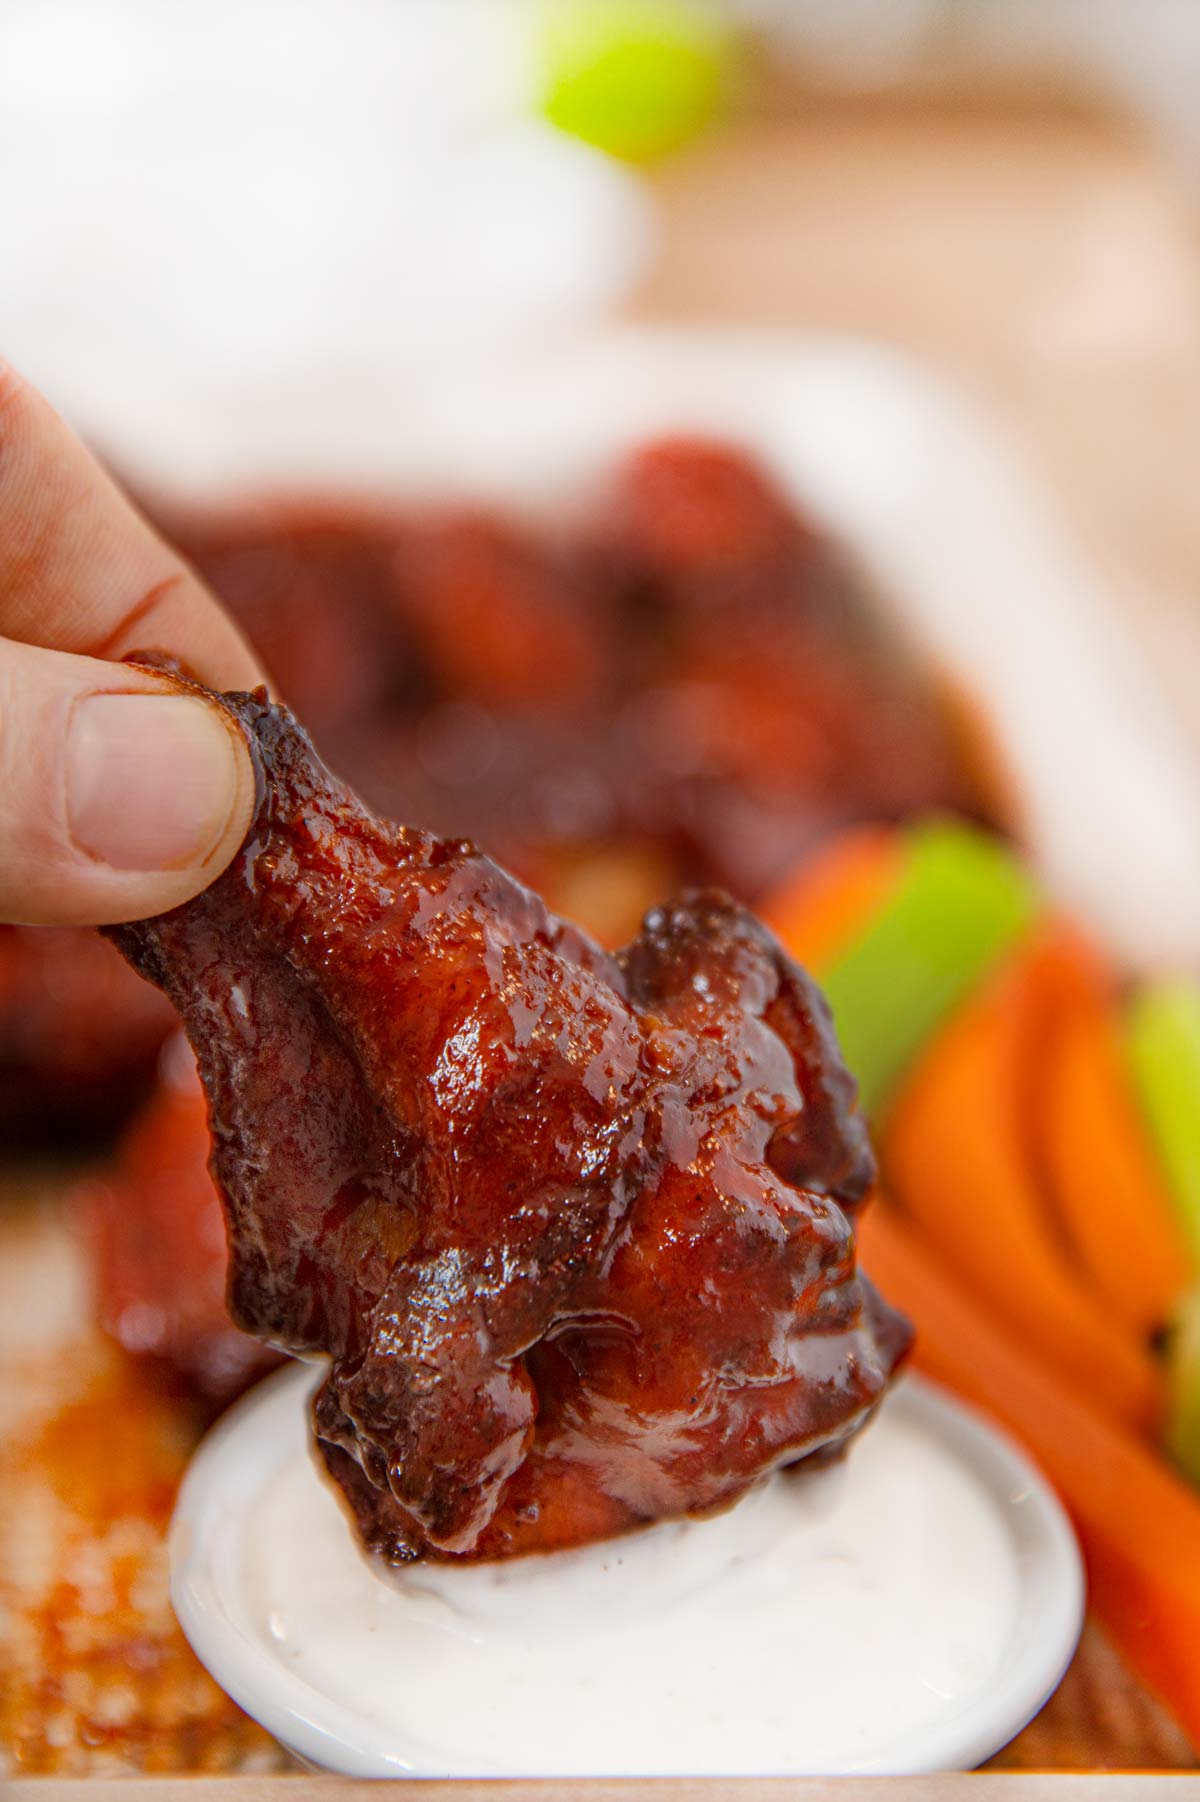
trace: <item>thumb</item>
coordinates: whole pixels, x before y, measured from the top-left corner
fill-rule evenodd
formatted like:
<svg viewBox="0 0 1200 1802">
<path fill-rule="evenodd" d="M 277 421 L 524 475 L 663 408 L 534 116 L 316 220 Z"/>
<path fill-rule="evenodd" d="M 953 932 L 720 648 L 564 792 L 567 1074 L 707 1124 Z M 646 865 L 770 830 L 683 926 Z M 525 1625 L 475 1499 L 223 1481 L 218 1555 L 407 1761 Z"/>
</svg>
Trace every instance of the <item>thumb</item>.
<svg viewBox="0 0 1200 1802">
<path fill-rule="evenodd" d="M 254 802 L 255 778 L 247 745 L 237 726 L 214 701 L 186 692 L 151 672 L 0 640 L 0 919 L 30 923 L 107 924 L 164 912 L 199 893 L 226 867 L 246 834 Z"/>
</svg>

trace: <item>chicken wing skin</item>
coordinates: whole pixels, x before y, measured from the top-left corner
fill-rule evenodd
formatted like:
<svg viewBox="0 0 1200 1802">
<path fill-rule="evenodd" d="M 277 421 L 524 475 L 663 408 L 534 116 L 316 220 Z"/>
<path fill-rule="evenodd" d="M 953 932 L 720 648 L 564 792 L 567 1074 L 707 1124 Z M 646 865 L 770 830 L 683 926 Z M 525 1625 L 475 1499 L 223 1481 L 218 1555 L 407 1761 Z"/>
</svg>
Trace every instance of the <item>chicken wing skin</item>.
<svg viewBox="0 0 1200 1802">
<path fill-rule="evenodd" d="M 168 915 L 111 931 L 127 958 L 175 1001 L 198 1057 L 214 1139 L 213 1170 L 228 1215 L 232 1314 L 243 1328 L 288 1351 L 329 1355 L 329 1372 L 312 1405 L 316 1439 L 369 1548 L 390 1560 L 497 1557 L 582 1543 L 654 1519 L 727 1504 L 765 1472 L 845 1442 L 867 1419 L 908 1347 L 909 1329 L 856 1272 L 852 1216 L 874 1177 L 870 1147 L 821 996 L 750 913 L 715 891 L 692 894 L 653 912 L 623 952 L 605 952 L 472 846 L 381 821 L 324 768 L 294 718 L 259 694 L 224 697 L 249 739 L 260 777 L 257 814 L 240 855 L 206 894 Z"/>
</svg>

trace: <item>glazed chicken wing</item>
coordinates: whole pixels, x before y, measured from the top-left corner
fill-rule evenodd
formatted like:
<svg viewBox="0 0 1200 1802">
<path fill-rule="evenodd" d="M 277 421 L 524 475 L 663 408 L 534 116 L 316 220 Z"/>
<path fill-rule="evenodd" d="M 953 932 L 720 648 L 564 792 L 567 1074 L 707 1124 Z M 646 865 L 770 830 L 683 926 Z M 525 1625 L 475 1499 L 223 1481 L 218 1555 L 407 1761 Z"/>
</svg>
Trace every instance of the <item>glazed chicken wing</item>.
<svg viewBox="0 0 1200 1802">
<path fill-rule="evenodd" d="M 292 716 L 260 695 L 227 698 L 259 764 L 260 804 L 242 853 L 205 895 L 168 915 L 112 931 L 131 962 L 168 993 L 183 1015 L 210 1102 L 215 1174 L 228 1213 L 232 1310 L 239 1324 L 281 1348 L 329 1354 L 330 1367 L 312 1408 L 317 1441 L 368 1546 L 388 1559 L 497 1557 L 581 1543 L 646 1521 L 728 1503 L 766 1471 L 841 1444 L 867 1419 L 908 1347 L 909 1328 L 856 1273 L 852 1216 L 873 1178 L 870 1149 L 820 996 L 753 916 L 717 893 L 696 894 L 652 913 L 625 951 L 608 955 L 473 847 L 379 820 L 326 771 Z"/>
<path fill-rule="evenodd" d="M 72 1191 L 75 1217 L 92 1254 L 97 1315 L 102 1328 L 171 1393 L 188 1401 L 201 1416 L 217 1413 L 278 1360 L 264 1345 L 234 1328 L 225 1304 L 226 1247 L 221 1205 L 208 1170 L 209 1139 L 204 1098 L 188 1046 L 177 1032 L 164 1049 L 156 1094 L 123 1137 L 109 1166 L 83 1179 Z"/>
<path fill-rule="evenodd" d="M 72 1147 L 104 1135 L 124 1120 L 151 1093 L 159 1050 L 172 1027 L 171 1009 L 130 971 L 93 932 L 78 929 L 0 924 L 0 1154 L 25 1146 Z"/>
</svg>

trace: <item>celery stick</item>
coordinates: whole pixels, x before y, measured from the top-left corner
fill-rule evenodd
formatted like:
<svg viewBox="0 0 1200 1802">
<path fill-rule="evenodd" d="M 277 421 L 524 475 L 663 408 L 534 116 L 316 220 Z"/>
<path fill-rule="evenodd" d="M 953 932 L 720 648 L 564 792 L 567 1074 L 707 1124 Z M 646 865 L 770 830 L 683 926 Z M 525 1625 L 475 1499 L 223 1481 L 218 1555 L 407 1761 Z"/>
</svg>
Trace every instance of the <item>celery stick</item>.
<svg viewBox="0 0 1200 1802">
<path fill-rule="evenodd" d="M 1130 1009 L 1127 1031 L 1127 1047 L 1137 1093 L 1187 1237 L 1200 1265 L 1200 987 L 1180 979 L 1151 984 L 1136 997 Z"/>
<path fill-rule="evenodd" d="M 541 109 L 553 125 L 620 158 L 635 162 L 649 162 L 681 146 L 705 127 L 717 112 L 730 70 L 732 35 L 720 12 L 695 0 L 550 0 L 541 11 L 537 49 L 542 86 Z"/>
<path fill-rule="evenodd" d="M 1200 1486 L 1200 1287 L 1188 1292 L 1177 1308 L 1167 1345 L 1168 1405 L 1166 1448 L 1172 1459 L 1193 1484 Z"/>
<path fill-rule="evenodd" d="M 894 893 L 856 942 L 817 975 L 829 1000 L 846 1062 L 858 1081 L 867 1113 L 879 1117 L 897 1082 L 936 1030 L 1029 926 L 1039 907 L 1034 880 L 1013 852 L 993 836 L 965 824 L 938 820 L 908 832 L 904 862 Z"/>
</svg>

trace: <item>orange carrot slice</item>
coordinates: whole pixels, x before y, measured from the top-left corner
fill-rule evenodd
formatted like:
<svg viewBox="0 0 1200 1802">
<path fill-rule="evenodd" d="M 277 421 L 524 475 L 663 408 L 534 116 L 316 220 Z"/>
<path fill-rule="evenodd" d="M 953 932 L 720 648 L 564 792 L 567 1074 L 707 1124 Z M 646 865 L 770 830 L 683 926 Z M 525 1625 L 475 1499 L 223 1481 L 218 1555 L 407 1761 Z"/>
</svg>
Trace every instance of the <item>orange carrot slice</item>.
<svg viewBox="0 0 1200 1802">
<path fill-rule="evenodd" d="M 858 1230 L 861 1262 L 889 1299 L 909 1314 L 917 1327 L 916 1365 L 998 1419 L 1024 1442 L 1063 1497 L 1080 1535 L 1088 1570 L 1091 1608 L 1131 1668 L 1156 1693 L 1195 1741 L 1200 1735 L 1200 1498 L 1137 1438 L 1115 1424 L 1037 1360 L 1027 1341 L 1017 1342 L 949 1273 L 929 1246 L 883 1202 L 869 1209 Z"/>
<path fill-rule="evenodd" d="M 1080 1278 L 1053 1234 L 1022 1135 L 1022 1099 L 1027 1063 L 1040 1057 L 1040 1046 L 1030 1038 L 1029 953 L 1019 954 L 945 1029 L 900 1094 L 892 1110 L 881 1151 L 885 1181 L 904 1211 L 938 1246 L 948 1266 L 1059 1373 L 1113 1417 L 1144 1430 L 1156 1431 L 1163 1411 L 1163 1379 L 1149 1353 L 1121 1328 Z"/>
<path fill-rule="evenodd" d="M 904 840 L 894 828 L 869 826 L 854 829 L 835 838 L 768 899 L 762 915 L 789 950 L 790 955 L 809 970 L 818 971 L 848 946 L 888 897 L 899 878 L 904 860 Z"/>
<path fill-rule="evenodd" d="M 1111 988 L 1099 960 L 1082 955 L 1071 941 L 1060 937 L 1049 953 L 1073 965 L 1069 978 L 1058 982 L 1058 1003 L 1043 1032 L 1044 1055 L 1036 1094 L 1031 1094 L 1030 1140 L 1047 1197 L 1075 1257 L 1096 1291 L 1133 1333 L 1145 1338 L 1164 1325 L 1193 1275 L 1189 1249 L 1134 1096 Z"/>
</svg>

